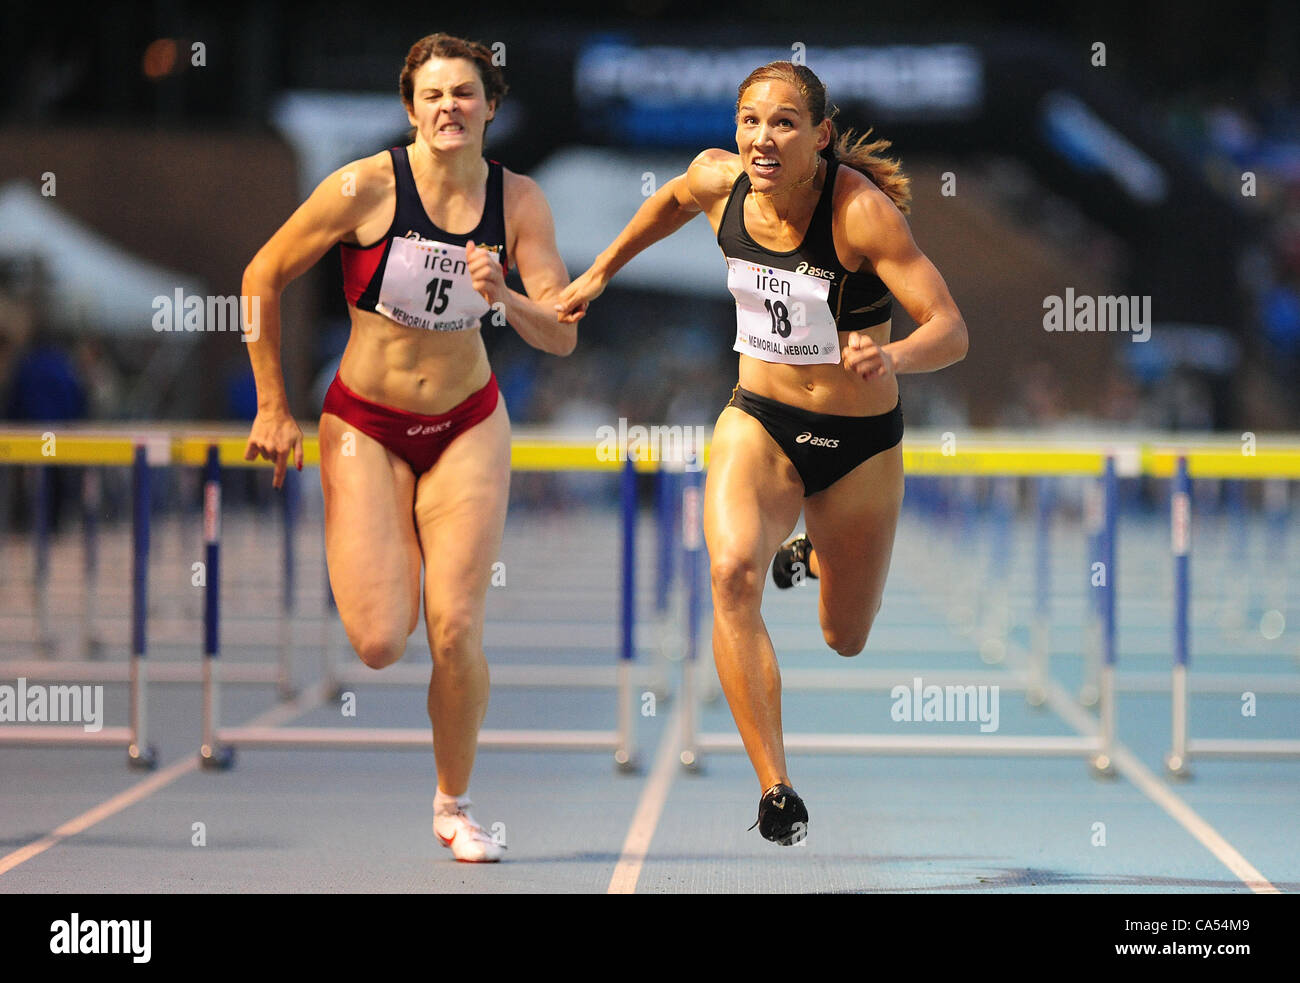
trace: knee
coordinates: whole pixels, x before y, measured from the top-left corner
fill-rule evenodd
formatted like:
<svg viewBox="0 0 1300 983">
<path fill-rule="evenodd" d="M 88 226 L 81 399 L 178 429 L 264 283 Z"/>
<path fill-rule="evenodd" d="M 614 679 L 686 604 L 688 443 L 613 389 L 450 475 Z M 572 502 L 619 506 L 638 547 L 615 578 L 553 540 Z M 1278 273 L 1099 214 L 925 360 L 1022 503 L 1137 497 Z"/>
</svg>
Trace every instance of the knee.
<svg viewBox="0 0 1300 983">
<path fill-rule="evenodd" d="M 851 657 L 861 653 L 865 646 L 869 632 L 869 630 L 847 632 L 832 628 L 827 628 L 822 630 L 827 645 L 843 657 Z"/>
<path fill-rule="evenodd" d="M 404 653 L 406 645 L 406 637 L 394 633 L 368 632 L 354 642 L 354 647 L 361 661 L 370 668 L 378 670 L 386 667 L 398 661 Z"/>
<path fill-rule="evenodd" d="M 828 646 L 843 657 L 852 657 L 861 653 L 865 648 L 874 620 L 875 613 L 878 613 L 880 605 L 877 603 L 875 612 L 859 623 L 850 626 L 831 624 L 823 626 L 823 635 Z"/>
<path fill-rule="evenodd" d="M 477 641 L 477 634 L 474 619 L 466 614 L 449 613 L 438 617 L 430 628 L 430 647 L 435 666 L 454 668 L 473 658 L 480 648 Z"/>
<path fill-rule="evenodd" d="M 740 556 L 728 556 L 723 554 L 711 563 L 711 581 L 716 606 L 725 609 L 739 607 L 758 600 L 761 594 L 761 572 L 751 558 Z"/>
</svg>

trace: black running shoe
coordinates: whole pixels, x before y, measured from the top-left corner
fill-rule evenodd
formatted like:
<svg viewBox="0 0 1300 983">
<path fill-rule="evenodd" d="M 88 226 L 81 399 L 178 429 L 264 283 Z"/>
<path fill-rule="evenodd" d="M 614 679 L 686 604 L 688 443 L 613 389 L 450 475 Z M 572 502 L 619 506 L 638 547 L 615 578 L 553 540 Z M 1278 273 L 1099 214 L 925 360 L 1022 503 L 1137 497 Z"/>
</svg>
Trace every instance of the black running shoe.
<svg viewBox="0 0 1300 983">
<path fill-rule="evenodd" d="M 790 786 L 778 783 L 766 791 L 760 801 L 758 819 L 750 829 L 757 827 L 764 838 L 784 846 L 794 845 L 806 837 L 809 817 L 805 804 Z"/>
<path fill-rule="evenodd" d="M 794 585 L 795 563 L 801 564 L 800 571 L 803 578 L 817 579 L 816 575 L 812 573 L 809 558 L 813 547 L 806 535 L 800 535 L 781 546 L 774 556 L 771 569 L 774 582 L 779 589 L 788 589 Z"/>
</svg>

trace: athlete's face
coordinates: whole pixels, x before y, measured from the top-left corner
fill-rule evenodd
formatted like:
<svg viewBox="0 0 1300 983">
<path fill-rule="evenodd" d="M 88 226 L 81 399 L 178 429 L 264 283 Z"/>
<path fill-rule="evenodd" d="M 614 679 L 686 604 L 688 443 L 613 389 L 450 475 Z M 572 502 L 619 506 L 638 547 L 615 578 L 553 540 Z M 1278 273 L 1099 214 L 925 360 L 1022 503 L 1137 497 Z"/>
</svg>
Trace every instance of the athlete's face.
<svg viewBox="0 0 1300 983">
<path fill-rule="evenodd" d="M 494 117 L 495 106 L 487 100 L 482 82 L 475 64 L 470 59 L 434 57 L 419 68 L 413 78 L 413 105 L 407 107 L 409 120 L 421 139 L 434 151 L 452 151 L 467 147 L 481 148 L 486 123 Z"/>
<path fill-rule="evenodd" d="M 742 95 L 737 115 L 736 141 L 741 162 L 755 190 L 769 194 L 776 193 L 808 178 L 815 167 L 815 156 L 829 141 L 829 119 L 815 125 L 798 89 L 788 83 L 777 80 L 762 80 L 751 85 Z"/>
</svg>

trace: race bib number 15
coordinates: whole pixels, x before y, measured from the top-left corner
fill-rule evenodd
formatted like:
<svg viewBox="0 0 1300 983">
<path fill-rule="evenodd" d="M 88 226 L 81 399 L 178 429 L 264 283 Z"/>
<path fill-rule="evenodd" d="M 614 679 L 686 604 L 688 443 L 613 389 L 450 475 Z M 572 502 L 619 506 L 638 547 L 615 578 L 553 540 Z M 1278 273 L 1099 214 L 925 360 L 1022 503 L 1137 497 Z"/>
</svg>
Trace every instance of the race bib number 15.
<svg viewBox="0 0 1300 983">
<path fill-rule="evenodd" d="M 485 298 L 474 289 L 468 270 L 465 247 L 426 240 L 395 238 L 391 245 L 376 305 L 378 311 L 401 324 L 426 330 L 457 331 L 477 327 L 480 319 L 490 308 Z"/>
</svg>

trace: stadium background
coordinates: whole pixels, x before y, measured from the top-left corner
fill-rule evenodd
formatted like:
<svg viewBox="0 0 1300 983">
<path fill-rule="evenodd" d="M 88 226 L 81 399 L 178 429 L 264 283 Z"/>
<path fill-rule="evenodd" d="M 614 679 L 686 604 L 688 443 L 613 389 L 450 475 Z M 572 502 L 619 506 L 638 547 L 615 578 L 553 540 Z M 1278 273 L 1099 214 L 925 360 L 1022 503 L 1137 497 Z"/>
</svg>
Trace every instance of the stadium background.
<svg viewBox="0 0 1300 983">
<path fill-rule="evenodd" d="M 490 15 L 434 14 L 403 7 L 360 12 L 354 4 L 104 5 L 53 17 L 37 5 L 7 5 L 0 44 L 0 406 L 9 420 L 252 419 L 255 395 L 246 354 L 233 333 L 160 333 L 150 327 L 157 296 L 238 294 L 243 265 L 330 169 L 406 139 L 395 80 L 410 42 L 437 29 L 481 39 L 501 53 L 511 91 L 488 135 L 488 154 L 542 181 L 556 216 L 561 253 L 576 276 L 654 188 L 707 146 L 733 147 L 734 86 L 752 65 L 797 53 L 826 78 L 841 127 L 874 127 L 913 176 L 915 238 L 944 274 L 971 330 L 970 357 L 943 373 L 904 380 L 909 425 L 1079 431 L 1295 429 L 1300 358 L 1300 104 L 1296 91 L 1300 17 L 1291 3 L 1186 4 L 1175 16 L 1154 5 L 1091 4 L 1044 12 L 1035 5 L 932 2 L 874 8 L 832 1 L 793 17 L 787 4 L 763 2 L 702 15 L 695 5 L 655 0 L 550 7 L 495 3 Z M 515 421 L 587 430 L 616 419 L 710 425 L 735 381 L 731 306 L 718 257 L 703 220 L 629 267 L 583 322 L 577 353 L 562 361 L 527 348 L 507 326 L 483 331 Z M 348 333 L 336 248 L 285 294 L 283 349 L 290 398 L 298 418 L 311 425 Z M 1075 293 L 1151 297 L 1153 336 L 1143 345 L 1126 335 L 1059 334 L 1042 329 L 1044 298 Z M 895 338 L 912 328 L 896 311 Z"/>
</svg>

